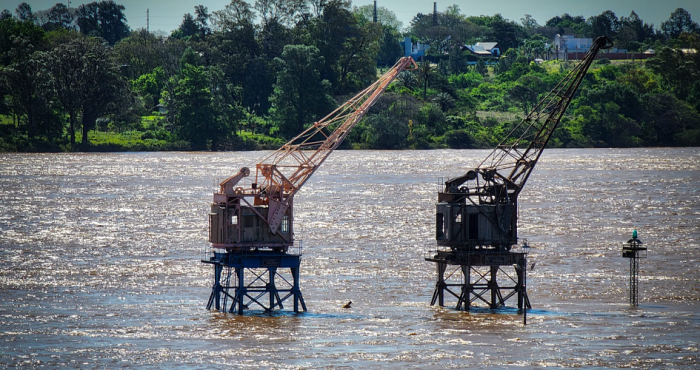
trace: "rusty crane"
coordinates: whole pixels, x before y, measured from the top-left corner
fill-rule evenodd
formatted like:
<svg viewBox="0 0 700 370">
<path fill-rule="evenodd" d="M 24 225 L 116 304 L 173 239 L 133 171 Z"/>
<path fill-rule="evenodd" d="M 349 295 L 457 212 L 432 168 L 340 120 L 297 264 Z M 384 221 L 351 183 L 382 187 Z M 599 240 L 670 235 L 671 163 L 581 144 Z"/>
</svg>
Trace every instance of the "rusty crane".
<svg viewBox="0 0 700 370">
<path fill-rule="evenodd" d="M 436 208 L 436 236 L 438 248 L 435 255 L 425 259 L 436 263 L 437 279 L 431 305 L 444 306 L 446 293 L 457 299 L 456 310 L 468 310 L 476 300 L 485 303 L 492 309 L 505 305 L 506 300 L 517 294 L 517 304 L 519 309 L 531 308 L 526 289 L 526 249 L 516 252 L 511 250 L 518 241 L 517 224 L 518 198 L 540 157 L 599 50 L 611 47 L 612 43 L 607 37 L 598 37 L 585 56 L 552 91 L 548 93 L 491 153 L 475 168 L 462 175 L 445 181 L 443 189 L 438 192 L 438 202 Z M 499 285 L 498 276 L 507 279 L 506 286 Z M 515 274 L 509 274 L 505 269 L 510 266 L 515 267 Z M 446 275 L 447 265 L 454 266 L 454 271 Z"/>
<path fill-rule="evenodd" d="M 245 166 L 236 174 L 221 182 L 218 190 L 214 193 L 209 216 L 209 239 L 212 248 L 201 262 L 212 264 L 214 268 L 214 282 L 207 307 L 239 314 L 252 305 L 258 306 L 267 312 L 283 307 L 283 302 L 293 296 L 293 311 L 307 310 L 299 286 L 299 270 L 301 253 L 300 240 L 295 245 L 293 206 L 294 196 L 367 112 L 401 71 L 418 68 L 412 58 L 406 57 L 401 59 L 374 83 L 256 164 L 254 177 L 250 179 L 251 171 Z M 283 269 L 289 269 L 286 276 Z"/>
</svg>

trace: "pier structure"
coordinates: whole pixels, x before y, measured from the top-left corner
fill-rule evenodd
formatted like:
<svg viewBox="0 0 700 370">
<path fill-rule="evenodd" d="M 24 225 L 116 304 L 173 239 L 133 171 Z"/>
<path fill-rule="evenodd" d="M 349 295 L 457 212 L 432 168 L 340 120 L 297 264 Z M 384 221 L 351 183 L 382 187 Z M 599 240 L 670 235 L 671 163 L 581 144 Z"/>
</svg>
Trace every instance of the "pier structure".
<svg viewBox="0 0 700 370">
<path fill-rule="evenodd" d="M 455 309 L 469 311 L 475 302 L 486 304 L 490 309 L 495 309 L 505 306 L 507 300 L 515 296 L 517 300 L 517 308 L 520 310 L 532 308 L 527 293 L 526 277 L 527 273 L 527 254 L 522 252 L 499 251 L 469 252 L 437 251 L 436 255 L 426 260 L 436 263 L 437 281 L 430 305 L 445 306 L 445 298 L 453 297 L 456 301 Z"/>
<path fill-rule="evenodd" d="M 243 314 L 244 310 L 254 306 L 269 313 L 276 309 L 284 309 L 283 303 L 289 299 L 293 301 L 293 312 L 306 311 L 306 306 L 299 285 L 301 254 L 301 247 L 297 251 L 251 250 L 213 252 L 209 257 L 201 262 L 213 265 L 214 275 L 214 281 L 211 294 L 207 304 L 207 308 L 232 313 Z"/>
</svg>

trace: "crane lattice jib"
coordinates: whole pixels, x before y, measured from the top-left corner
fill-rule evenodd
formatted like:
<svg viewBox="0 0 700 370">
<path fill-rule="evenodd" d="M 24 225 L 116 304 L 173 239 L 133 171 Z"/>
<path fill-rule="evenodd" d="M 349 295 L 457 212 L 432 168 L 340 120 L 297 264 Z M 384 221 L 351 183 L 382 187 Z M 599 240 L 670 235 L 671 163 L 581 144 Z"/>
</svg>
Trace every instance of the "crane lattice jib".
<svg viewBox="0 0 700 370">
<path fill-rule="evenodd" d="M 591 47 L 578 65 L 551 91 L 532 110 L 491 153 L 478 167 L 479 171 L 493 171 L 494 175 L 501 177 L 506 186 L 517 196 L 524 185 L 556 128 L 599 50 L 611 47 L 613 43 L 605 36 L 596 39 Z M 526 144 L 526 148 L 518 148 Z M 504 173 L 509 173 L 506 177 Z"/>
<path fill-rule="evenodd" d="M 331 113 L 317 122 L 277 150 L 266 157 L 256 166 L 256 182 L 260 184 L 260 189 L 266 189 L 266 197 L 286 204 L 325 160 L 332 151 L 338 147 L 349 132 L 361 119 L 378 99 L 390 84 L 403 70 L 416 69 L 417 65 L 411 57 L 405 57 L 400 60 L 374 83 L 362 91 Z"/>
</svg>

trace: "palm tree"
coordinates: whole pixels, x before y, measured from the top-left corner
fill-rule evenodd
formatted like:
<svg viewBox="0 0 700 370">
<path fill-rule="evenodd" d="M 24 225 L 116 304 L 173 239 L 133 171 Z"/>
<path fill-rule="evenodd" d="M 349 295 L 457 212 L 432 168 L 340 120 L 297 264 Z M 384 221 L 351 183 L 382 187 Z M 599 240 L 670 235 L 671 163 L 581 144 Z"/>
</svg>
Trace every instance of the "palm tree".
<svg viewBox="0 0 700 370">
<path fill-rule="evenodd" d="M 445 112 L 450 108 L 454 106 L 455 102 L 455 99 L 447 93 L 443 92 L 441 92 L 437 94 L 433 98 L 432 100 L 436 103 L 440 105 L 442 111 Z"/>
<path fill-rule="evenodd" d="M 407 88 L 412 90 L 414 85 L 417 83 L 417 79 L 414 73 L 410 71 L 403 71 L 398 75 L 398 80 Z"/>
<path fill-rule="evenodd" d="M 433 72 L 430 62 L 427 61 L 420 63 L 418 70 L 420 80 L 423 86 L 424 93 L 423 95 L 424 101 L 427 96 L 427 88 L 428 82 Z"/>
</svg>

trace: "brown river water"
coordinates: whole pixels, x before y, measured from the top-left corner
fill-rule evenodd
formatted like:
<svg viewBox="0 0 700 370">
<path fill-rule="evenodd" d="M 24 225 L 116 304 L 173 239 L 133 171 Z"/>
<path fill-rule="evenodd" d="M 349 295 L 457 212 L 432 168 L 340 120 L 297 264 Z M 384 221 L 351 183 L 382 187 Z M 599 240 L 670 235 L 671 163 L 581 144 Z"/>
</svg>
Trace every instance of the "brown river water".
<svg viewBox="0 0 700 370">
<path fill-rule="evenodd" d="M 435 282 L 435 265 L 424 260 L 434 248 L 435 201 L 439 178 L 460 175 L 489 154 L 484 150 L 384 151 L 335 151 L 295 198 L 296 238 L 303 241 L 301 288 L 309 311 L 299 314 L 283 311 L 268 315 L 253 309 L 242 316 L 205 310 L 213 275 L 211 266 L 200 262 L 207 238 L 207 215 L 215 180 L 236 173 L 241 166 L 254 164 L 265 153 L 0 154 L 0 367 L 93 368 L 356 368 L 421 369 L 585 367 L 700 368 L 700 148 L 546 150 L 520 198 L 520 234 L 533 246 L 528 259 L 536 264 L 528 276 L 528 291 L 532 306 L 526 327 L 514 307 L 493 311 L 483 307 L 467 312 L 429 306 Z M 650 252 L 640 263 L 640 306 L 628 305 L 628 260 L 621 257 L 621 248 L 635 227 Z M 349 300 L 353 308 L 341 308 Z"/>
</svg>

